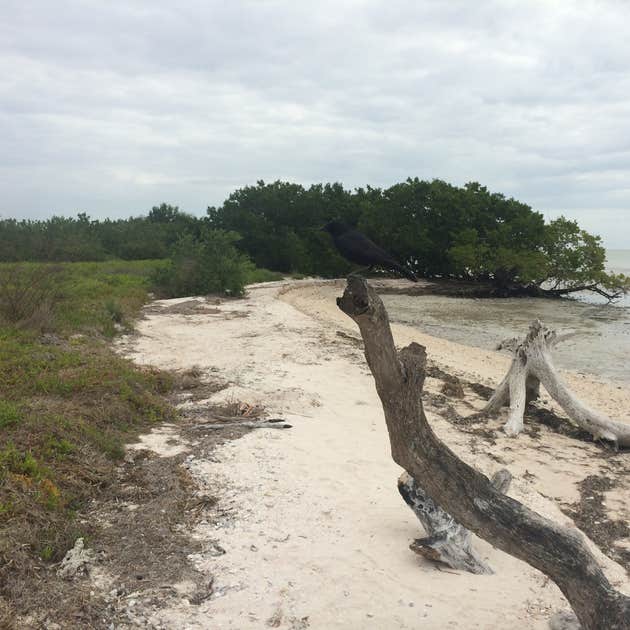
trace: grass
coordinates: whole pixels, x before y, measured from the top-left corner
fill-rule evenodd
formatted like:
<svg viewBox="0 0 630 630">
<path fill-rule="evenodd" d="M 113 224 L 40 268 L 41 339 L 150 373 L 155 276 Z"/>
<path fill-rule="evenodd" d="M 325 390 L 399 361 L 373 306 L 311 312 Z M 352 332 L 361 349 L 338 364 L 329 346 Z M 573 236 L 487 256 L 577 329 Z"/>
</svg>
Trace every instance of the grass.
<svg viewBox="0 0 630 630">
<path fill-rule="evenodd" d="M 144 303 L 149 299 L 149 275 L 163 261 L 114 261 L 101 263 L 35 264 L 0 264 L 0 609 L 19 609 L 20 589 L 33 587 L 38 565 L 60 560 L 78 536 L 89 533 L 75 515 L 115 481 L 116 464 L 124 454 L 124 444 L 152 424 L 176 418 L 166 396 L 172 387 L 173 377 L 167 373 L 138 367 L 114 353 L 108 342 L 117 332 L 130 328 Z"/>
<path fill-rule="evenodd" d="M 99 487 L 111 482 L 114 463 L 124 455 L 123 444 L 139 430 L 150 424 L 174 419 L 174 411 L 163 396 L 171 389 L 172 377 L 159 371 L 139 368 L 117 356 L 99 339 L 85 337 L 75 343 L 61 338 L 55 346 L 45 344 L 31 331 L 5 330 L 0 337 L 0 477 L 0 557 L 11 553 L 17 544 L 46 559 L 58 560 L 73 541 L 73 514 L 98 492 Z"/>
<path fill-rule="evenodd" d="M 281 280 L 285 276 L 281 272 L 277 272 L 262 268 L 255 268 L 248 271 L 246 280 L 246 284 L 250 284 L 268 282 L 276 281 Z"/>
<path fill-rule="evenodd" d="M 87 525 L 75 517 L 89 502 L 116 481 L 116 464 L 124 455 L 124 444 L 153 424 L 175 419 L 175 412 L 165 396 L 173 387 L 174 377 L 168 373 L 142 368 L 115 354 L 108 343 L 118 332 L 130 330 L 142 307 L 150 298 L 150 278 L 166 261 L 109 261 L 97 263 L 35 264 L 0 264 L 0 628 L 4 609 L 19 609 L 20 589 L 32 588 L 33 576 L 40 576 L 38 565 L 59 561 L 79 536 L 91 535 Z M 252 270 L 247 283 L 275 280 L 282 275 L 262 270 Z"/>
<path fill-rule="evenodd" d="M 85 333 L 113 337 L 120 328 L 130 324 L 146 300 L 150 287 L 149 276 L 164 265 L 166 261 L 149 260 L 145 261 L 112 261 L 93 263 L 44 264 L 40 263 L 0 263 L 0 321 L 20 327 L 68 334 Z"/>
</svg>

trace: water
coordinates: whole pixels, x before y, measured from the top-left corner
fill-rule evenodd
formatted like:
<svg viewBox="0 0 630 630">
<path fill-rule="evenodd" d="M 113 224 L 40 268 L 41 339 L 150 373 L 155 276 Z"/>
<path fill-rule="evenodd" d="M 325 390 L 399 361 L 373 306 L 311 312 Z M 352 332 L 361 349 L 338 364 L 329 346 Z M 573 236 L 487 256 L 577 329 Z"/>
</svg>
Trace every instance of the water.
<svg viewBox="0 0 630 630">
<path fill-rule="evenodd" d="M 621 273 L 630 277 L 630 250 L 607 250 L 607 269 L 616 273 Z M 630 295 L 626 295 L 617 305 L 630 307 Z"/>
<path fill-rule="evenodd" d="M 429 334 L 465 344 L 493 350 L 501 340 L 512 337 L 523 337 L 533 319 L 539 318 L 548 326 L 561 331 L 578 331 L 580 335 L 560 345 L 554 353 L 554 360 L 559 367 L 592 374 L 623 383 L 630 383 L 630 298 L 611 306 L 589 296 L 581 296 L 580 301 L 566 299 L 556 300 L 529 298 L 507 299 L 471 299 L 436 296 L 422 296 L 384 295 L 383 299 L 393 321 L 414 326 Z M 630 275 L 630 250 L 610 250 L 608 254 L 609 269 Z"/>
<path fill-rule="evenodd" d="M 607 250 L 607 268 L 616 273 L 622 273 L 626 275 L 630 275 L 630 250 L 629 249 Z"/>
</svg>

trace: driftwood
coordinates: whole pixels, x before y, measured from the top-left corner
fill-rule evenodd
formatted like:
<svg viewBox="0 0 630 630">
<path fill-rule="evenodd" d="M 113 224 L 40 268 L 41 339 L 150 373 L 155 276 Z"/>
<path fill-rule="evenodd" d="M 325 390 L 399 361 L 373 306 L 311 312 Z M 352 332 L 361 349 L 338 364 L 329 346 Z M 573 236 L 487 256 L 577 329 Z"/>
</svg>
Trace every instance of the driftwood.
<svg viewBox="0 0 630 630">
<path fill-rule="evenodd" d="M 477 555 L 472 546 L 471 532 L 460 524 L 449 514 L 436 504 L 408 473 L 404 472 L 398 480 L 398 489 L 402 497 L 419 519 L 428 535 L 424 538 L 414 540 L 409 546 L 412 551 L 431 560 L 443 563 L 456 569 L 464 570 L 476 574 L 494 574 L 492 568 Z M 506 492 L 513 477 L 505 468 L 494 474 L 491 482 L 501 492 Z"/>
<path fill-rule="evenodd" d="M 207 429 L 211 430 L 235 427 L 237 426 L 251 428 L 268 428 L 283 429 L 292 428 L 292 425 L 287 423 L 281 419 L 274 419 L 255 421 L 257 420 L 251 420 L 233 419 L 235 420 L 225 421 L 218 423 L 203 423 L 192 426 L 193 429 Z"/>
<path fill-rule="evenodd" d="M 593 435 L 596 440 L 608 440 L 616 446 L 630 446 L 630 424 L 618 422 L 597 411 L 591 409 L 577 399 L 558 375 L 551 359 L 551 350 L 560 342 L 570 338 L 574 334 L 557 335 L 555 331 L 548 329 L 537 319 L 531 324 L 529 332 L 523 341 L 516 345 L 510 369 L 495 391 L 483 411 L 487 413 L 497 412 L 502 406 L 509 404 L 510 410 L 504 429 L 508 435 L 518 435 L 523 429 L 523 416 L 527 403 L 537 398 L 541 383 L 550 395 L 562 408 L 573 422 Z"/>
<path fill-rule="evenodd" d="M 427 421 L 421 399 L 425 372 L 426 356 L 424 347 L 414 343 L 397 352 L 394 344 L 387 313 L 380 298 L 364 279 L 350 276 L 343 297 L 337 299 L 338 306 L 358 324 L 364 343 L 365 355 L 383 406 L 394 461 L 420 482 L 427 494 L 464 526 L 494 546 L 524 561 L 541 571 L 557 584 L 572 607 L 584 630 L 630 630 L 630 598 L 613 588 L 577 530 L 564 527 L 538 514 L 495 488 L 488 478 L 458 458 L 434 433 Z"/>
</svg>

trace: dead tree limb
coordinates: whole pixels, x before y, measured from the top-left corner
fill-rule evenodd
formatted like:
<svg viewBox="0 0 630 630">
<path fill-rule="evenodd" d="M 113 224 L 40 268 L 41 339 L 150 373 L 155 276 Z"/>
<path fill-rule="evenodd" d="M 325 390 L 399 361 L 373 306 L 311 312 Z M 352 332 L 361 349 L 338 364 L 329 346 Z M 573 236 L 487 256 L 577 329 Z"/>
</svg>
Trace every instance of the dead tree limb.
<svg viewBox="0 0 630 630">
<path fill-rule="evenodd" d="M 473 548 L 471 532 L 456 521 L 452 516 L 437 505 L 408 473 L 404 472 L 398 480 L 398 491 L 420 521 L 428 536 L 413 541 L 409 547 L 412 551 L 433 561 L 441 562 L 453 568 L 477 574 L 494 574 L 493 570 L 484 560 L 480 558 Z M 492 479 L 493 485 L 502 492 L 506 492 L 510 484 L 512 476 L 505 468 L 495 473 Z"/>
<path fill-rule="evenodd" d="M 394 461 L 407 471 L 442 508 L 446 510 L 461 524 L 496 547 L 526 562 L 542 572 L 555 582 L 567 598 L 584 630 L 630 630 L 630 598 L 614 589 L 604 574 L 578 531 L 563 527 L 529 509 L 524 505 L 497 490 L 485 476 L 458 458 L 433 432 L 424 413 L 421 397 L 425 371 L 426 356 L 424 347 L 414 343 L 397 353 L 394 343 L 387 313 L 381 300 L 363 278 L 350 276 L 343 297 L 337 299 L 338 306 L 358 324 L 364 343 L 365 355 L 383 406 Z"/>
<path fill-rule="evenodd" d="M 576 398 L 559 376 L 552 362 L 551 351 L 558 343 L 573 335 L 557 335 L 555 331 L 547 329 L 538 319 L 530 325 L 530 329 L 524 340 L 516 346 L 510 368 L 485 407 L 484 412 L 489 413 L 497 412 L 503 405 L 509 405 L 510 410 L 504 429 L 508 435 L 518 435 L 523 429 L 523 417 L 526 404 L 537 397 L 538 389 L 541 383 L 551 396 L 562 408 L 573 422 L 593 435 L 596 440 L 605 440 L 613 442 L 615 446 L 630 446 L 630 424 L 616 421 L 595 410 L 591 409 Z"/>
<path fill-rule="evenodd" d="M 218 423 L 203 423 L 192 426 L 193 429 L 200 429 L 217 430 L 227 428 L 231 428 L 239 426 L 249 428 L 266 428 L 283 429 L 292 428 L 292 425 L 280 419 L 272 419 L 259 421 L 251 420 L 244 420 L 226 421 Z"/>
</svg>

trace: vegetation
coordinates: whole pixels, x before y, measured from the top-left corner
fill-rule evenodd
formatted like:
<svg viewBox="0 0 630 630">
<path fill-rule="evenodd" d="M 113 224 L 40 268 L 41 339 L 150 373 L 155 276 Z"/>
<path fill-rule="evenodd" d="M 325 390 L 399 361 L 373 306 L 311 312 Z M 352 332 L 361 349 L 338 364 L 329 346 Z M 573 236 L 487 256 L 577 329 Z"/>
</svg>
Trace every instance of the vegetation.
<svg viewBox="0 0 630 630">
<path fill-rule="evenodd" d="M 307 189 L 295 184 L 279 182 L 246 187 L 233 193 L 221 207 L 207 209 L 212 227 L 236 231 L 243 237 L 239 245 L 257 265 L 276 270 L 331 276 L 344 274 L 349 267 L 331 248 L 328 237 L 317 229 L 333 216 L 357 226 L 420 276 L 488 283 L 494 295 L 557 295 L 590 289 L 614 300 L 630 289 L 630 279 L 605 272 L 605 251 L 599 238 L 581 230 L 577 224 L 564 218 L 546 224 L 543 216 L 525 204 L 488 190 L 476 183 L 456 187 L 439 180 L 427 181 L 411 179 L 386 189 L 369 188 L 346 192 L 340 184 L 311 186 Z"/>
<path fill-rule="evenodd" d="M 583 290 L 595 291 L 613 300 L 630 290 L 630 279 L 605 271 L 605 252 L 599 237 L 586 233 L 573 221 L 562 218 L 546 223 L 542 215 L 525 204 L 472 182 L 460 188 L 439 180 L 423 181 L 416 178 L 382 189 L 368 187 L 349 191 L 337 183 L 305 187 L 287 182 L 259 183 L 234 191 L 220 207 L 209 207 L 205 217 L 195 217 L 165 204 L 153 208 L 147 216 L 118 220 L 95 221 L 80 213 L 76 219 L 55 217 L 47 221 L 0 221 L 0 259 L 7 261 L 30 260 L 41 261 L 164 258 L 172 259 L 153 276 L 167 296 L 218 291 L 239 294 L 255 267 L 282 273 L 293 273 L 333 277 L 345 274 L 352 268 L 334 249 L 328 236 L 319 229 L 333 217 L 357 226 L 412 269 L 417 275 L 429 278 L 444 278 L 488 284 L 493 295 L 560 295 Z"/>
<path fill-rule="evenodd" d="M 155 370 L 139 368 L 114 353 L 106 341 L 119 329 L 126 327 L 146 300 L 150 274 L 165 264 L 159 261 L 49 264 L 0 264 L 0 612 L 3 597 L 19 602 L 22 579 L 37 562 L 59 560 L 79 535 L 89 535 L 88 525 L 77 522 L 75 514 L 115 479 L 115 463 L 123 456 L 123 444 L 148 425 L 174 418 L 174 411 L 163 395 L 172 387 L 172 376 Z"/>
<path fill-rule="evenodd" d="M 279 279 L 282 275 L 256 269 L 249 258 L 235 247 L 239 239 L 238 233 L 215 230 L 204 227 L 197 239 L 188 233 L 182 235 L 171 249 L 170 258 L 166 265 L 157 268 L 153 276 L 154 283 L 164 297 L 173 297 L 214 293 L 224 293 L 234 296 L 243 295 L 245 285 L 259 278 L 270 279 Z"/>
<path fill-rule="evenodd" d="M 77 218 L 54 217 L 45 221 L 5 219 L 0 222 L 0 261 L 8 262 L 27 261 L 52 262 L 89 261 L 100 261 L 113 258 L 129 260 L 165 259 L 170 248 L 183 232 L 196 236 L 203 223 L 198 219 L 166 204 L 153 208 L 146 217 L 134 217 L 122 220 L 92 220 L 84 213 L 78 214 Z"/>
</svg>

